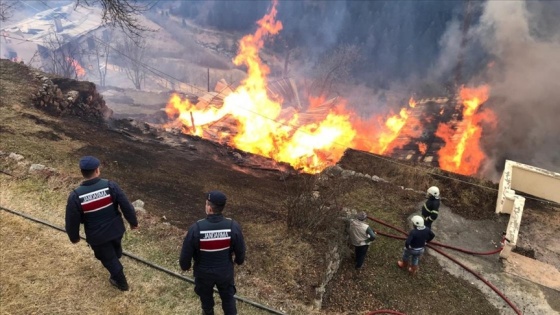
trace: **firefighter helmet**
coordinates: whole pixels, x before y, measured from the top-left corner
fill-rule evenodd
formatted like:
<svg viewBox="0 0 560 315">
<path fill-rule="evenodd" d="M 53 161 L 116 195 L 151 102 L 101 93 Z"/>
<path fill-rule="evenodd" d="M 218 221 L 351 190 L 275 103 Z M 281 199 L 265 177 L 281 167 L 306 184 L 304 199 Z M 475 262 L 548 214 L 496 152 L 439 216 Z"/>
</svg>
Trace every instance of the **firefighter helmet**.
<svg viewBox="0 0 560 315">
<path fill-rule="evenodd" d="M 427 193 L 428 197 L 431 196 L 432 196 L 436 199 L 440 199 L 440 195 L 439 188 L 435 186 L 431 186 L 433 187 L 428 188 Z"/>
<path fill-rule="evenodd" d="M 412 223 L 413 221 L 414 226 L 419 227 L 424 227 L 424 219 L 419 215 L 414 215 L 411 219 Z"/>
</svg>

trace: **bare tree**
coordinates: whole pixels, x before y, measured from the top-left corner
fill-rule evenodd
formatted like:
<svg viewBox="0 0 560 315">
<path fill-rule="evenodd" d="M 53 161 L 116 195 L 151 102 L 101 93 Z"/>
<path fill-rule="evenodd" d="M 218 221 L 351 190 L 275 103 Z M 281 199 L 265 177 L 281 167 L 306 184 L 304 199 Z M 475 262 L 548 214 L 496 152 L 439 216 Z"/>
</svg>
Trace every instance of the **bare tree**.
<svg viewBox="0 0 560 315">
<path fill-rule="evenodd" d="M 76 0 L 76 6 L 79 6 L 83 5 L 88 6 L 100 5 L 103 11 L 102 19 L 106 23 L 120 28 L 128 35 L 132 38 L 137 38 L 144 31 L 148 31 L 149 29 L 141 25 L 137 17 L 140 14 L 150 9 L 158 1 L 143 2 L 140 4 L 141 1 L 137 0 Z"/>
<path fill-rule="evenodd" d="M 8 20 L 12 17 L 13 12 L 19 2 L 20 1 L 6 0 L 1 0 L 0 3 L 0 22 L 4 22 Z"/>
<path fill-rule="evenodd" d="M 110 53 L 111 48 L 110 44 L 108 44 L 113 36 L 111 29 L 107 29 L 104 38 L 105 38 L 104 42 L 94 37 L 91 38 L 94 42 L 94 47 L 93 51 L 94 57 L 94 61 L 97 65 L 97 70 L 99 78 L 99 86 L 106 86 L 106 78 L 107 72 L 108 60 Z"/>
<path fill-rule="evenodd" d="M 350 76 L 352 68 L 361 60 L 360 48 L 355 45 L 345 45 L 336 48 L 333 52 L 325 56 L 320 63 L 319 63 L 314 82 L 312 84 L 311 90 L 316 91 L 317 95 L 324 95 L 333 90 L 334 84 L 345 81 Z"/>
<path fill-rule="evenodd" d="M 80 64 L 81 58 L 81 49 L 80 44 L 76 41 L 71 42 L 66 40 L 58 33 L 52 30 L 47 36 L 43 46 L 39 46 L 39 51 L 43 60 L 43 66 L 47 72 L 53 73 L 63 77 L 75 79 L 84 75 L 85 75 L 85 71 Z"/>
<path fill-rule="evenodd" d="M 135 86 L 135 88 L 140 90 L 145 80 L 146 68 L 145 63 L 147 59 L 146 52 L 146 41 L 141 35 L 134 35 L 132 36 L 126 36 L 121 40 L 118 41 L 116 51 L 120 54 L 121 66 L 125 69 L 127 76 Z"/>
</svg>

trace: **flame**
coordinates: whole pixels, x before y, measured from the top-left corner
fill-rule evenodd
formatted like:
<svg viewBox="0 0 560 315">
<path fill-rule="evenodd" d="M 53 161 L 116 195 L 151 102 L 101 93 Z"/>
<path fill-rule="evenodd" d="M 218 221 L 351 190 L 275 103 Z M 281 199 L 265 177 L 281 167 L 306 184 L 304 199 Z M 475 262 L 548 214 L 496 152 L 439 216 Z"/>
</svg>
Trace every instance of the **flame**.
<svg viewBox="0 0 560 315">
<path fill-rule="evenodd" d="M 183 132 L 214 139 L 230 144 L 244 151 L 272 158 L 277 161 L 286 162 L 297 168 L 309 173 L 316 173 L 339 160 L 348 147 L 385 155 L 401 145 L 396 139 L 400 136 L 418 133 L 419 124 L 415 117 L 410 117 L 408 108 L 401 109 L 399 113 L 386 118 L 379 116 L 363 121 L 353 112 L 347 109 L 345 100 L 340 100 L 331 107 L 325 107 L 329 102 L 322 96 L 310 99 L 306 117 L 313 117 L 304 119 L 302 113 L 296 112 L 289 114 L 282 112 L 282 105 L 279 100 L 270 98 L 267 93 L 267 78 L 271 69 L 259 58 L 259 51 L 263 48 L 265 39 L 278 33 L 282 28 L 281 22 L 275 20 L 277 1 L 273 1 L 270 11 L 257 23 L 259 27 L 254 34 L 245 35 L 240 41 L 238 55 L 233 59 L 234 64 L 247 66 L 247 76 L 234 91 L 223 98 L 223 105 L 218 107 L 205 100 L 195 104 L 177 95 L 171 97 L 165 110 L 169 117 L 175 120 L 165 126 L 180 126 Z M 233 123 L 235 128 L 229 128 L 232 132 L 218 132 L 207 127 L 218 125 L 220 121 Z M 415 103 L 411 97 L 410 107 L 414 107 Z M 417 127 L 413 128 L 403 128 L 408 125 Z M 310 112 L 322 114 L 313 116 Z"/>
<path fill-rule="evenodd" d="M 424 155 L 425 153 L 426 155 L 427 149 L 427 144 L 425 143 L 420 142 L 419 144 L 418 142 L 418 149 L 420 153 Z"/>
<path fill-rule="evenodd" d="M 495 115 L 489 110 L 479 111 L 480 106 L 489 98 L 489 87 L 485 85 L 475 88 L 468 88 L 462 87 L 459 94 L 463 107 L 462 113 L 463 118 L 456 129 L 450 124 L 439 124 L 436 135 L 444 140 L 445 144 L 438 153 L 439 159 L 439 164 L 442 169 L 466 175 L 472 175 L 477 173 L 482 161 L 487 157 L 480 147 L 480 138 L 482 133 L 481 122 L 491 122 L 495 121 Z"/>
<path fill-rule="evenodd" d="M 74 68 L 75 72 L 77 77 L 81 77 L 85 76 L 85 69 L 80 65 L 78 61 L 70 57 L 66 57 L 67 62 Z"/>
<path fill-rule="evenodd" d="M 409 100 L 409 105 L 411 108 L 415 108 L 417 104 L 417 103 L 413 98 L 412 96 Z"/>
</svg>

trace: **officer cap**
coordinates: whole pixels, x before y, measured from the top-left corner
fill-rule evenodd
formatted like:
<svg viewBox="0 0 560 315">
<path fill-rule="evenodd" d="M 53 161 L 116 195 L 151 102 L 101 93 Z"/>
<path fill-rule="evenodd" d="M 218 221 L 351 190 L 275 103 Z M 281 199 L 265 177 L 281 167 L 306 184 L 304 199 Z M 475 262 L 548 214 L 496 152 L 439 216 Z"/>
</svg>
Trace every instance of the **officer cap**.
<svg viewBox="0 0 560 315">
<path fill-rule="evenodd" d="M 94 170 L 98 168 L 100 164 L 100 161 L 96 158 L 92 156 L 85 156 L 80 159 L 79 164 L 80 169 L 83 170 L 87 171 Z"/>
<path fill-rule="evenodd" d="M 226 203 L 227 198 L 226 198 L 225 194 L 217 190 L 215 190 L 208 192 L 206 195 L 206 199 L 215 205 L 220 206 L 224 206 Z"/>
</svg>

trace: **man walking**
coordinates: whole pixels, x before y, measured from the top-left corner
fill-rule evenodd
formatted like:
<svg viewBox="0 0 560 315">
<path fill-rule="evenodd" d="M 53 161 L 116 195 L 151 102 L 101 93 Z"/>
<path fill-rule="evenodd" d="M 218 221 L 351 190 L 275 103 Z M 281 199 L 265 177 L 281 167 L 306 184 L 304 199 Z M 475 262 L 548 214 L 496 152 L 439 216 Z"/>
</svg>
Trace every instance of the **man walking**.
<svg viewBox="0 0 560 315">
<path fill-rule="evenodd" d="M 120 259 L 122 255 L 121 241 L 125 230 L 122 213 L 130 225 L 131 229 L 138 229 L 138 223 L 135 210 L 128 200 L 125 194 L 115 182 L 100 178 L 100 161 L 92 156 L 86 156 L 80 159 L 79 164 L 84 180 L 81 185 L 72 191 L 68 197 L 65 220 L 66 231 L 72 243 L 78 243 L 80 239 L 79 233 L 80 223 L 84 224 L 86 237 L 86 241 L 92 249 L 96 257 L 110 273 L 110 283 L 122 291 L 127 291 L 129 288 Z"/>
<path fill-rule="evenodd" d="M 367 218 L 367 214 L 364 212 L 360 212 L 362 213 L 357 214 L 355 219 L 351 219 L 349 225 L 349 231 L 350 239 L 352 244 L 355 248 L 355 269 L 360 270 L 365 260 L 366 255 L 371 241 L 375 240 L 375 234 L 371 227 L 363 221 Z"/>
<path fill-rule="evenodd" d="M 200 298 L 203 314 L 208 315 L 214 315 L 214 308 L 213 287 L 217 286 L 222 303 L 223 315 L 237 315 L 235 296 L 236 290 L 234 280 L 234 262 L 238 265 L 243 264 L 245 257 L 245 243 L 240 225 L 235 221 L 229 218 L 225 218 L 222 213 L 226 203 L 227 198 L 222 192 L 215 190 L 206 194 L 205 212 L 207 217 L 190 226 L 183 243 L 180 258 L 180 266 L 183 271 L 191 270 L 191 260 L 194 260 L 195 291 Z M 232 260 L 232 255 L 236 256 Z"/>
<path fill-rule="evenodd" d="M 405 243 L 405 247 L 403 253 L 402 260 L 396 262 L 401 269 L 406 269 L 409 265 L 410 260 L 410 266 L 408 269 L 411 275 L 415 275 L 418 271 L 419 259 L 424 252 L 424 248 L 428 242 L 430 242 L 436 235 L 428 228 L 424 225 L 424 221 L 422 217 L 418 215 L 411 217 L 414 227 L 409 233 Z"/>
</svg>

